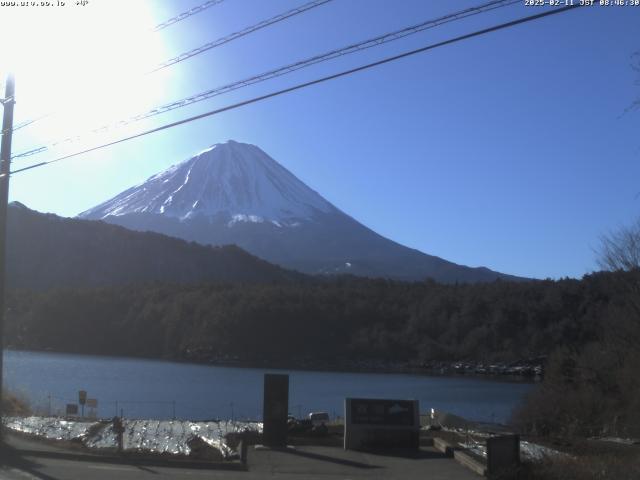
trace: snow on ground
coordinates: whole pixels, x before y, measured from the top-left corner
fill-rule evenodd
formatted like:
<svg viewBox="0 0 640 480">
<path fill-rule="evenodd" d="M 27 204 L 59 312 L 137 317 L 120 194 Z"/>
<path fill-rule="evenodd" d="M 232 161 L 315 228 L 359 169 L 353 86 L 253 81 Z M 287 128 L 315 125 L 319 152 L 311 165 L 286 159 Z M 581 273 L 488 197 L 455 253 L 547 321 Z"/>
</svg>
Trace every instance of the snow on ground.
<svg viewBox="0 0 640 480">
<path fill-rule="evenodd" d="M 16 431 L 52 440 L 63 440 L 67 441 L 84 437 L 88 434 L 89 430 L 96 422 L 67 421 L 60 418 L 46 418 L 33 416 L 31 417 L 6 417 L 3 422 L 6 427 Z"/>
<path fill-rule="evenodd" d="M 550 448 L 537 444 L 526 441 L 520 441 L 520 451 L 521 459 L 532 461 L 539 461 L 556 456 L 562 456 L 566 454 Z M 472 438 L 467 441 L 458 445 L 482 457 L 486 458 L 487 452 L 486 443 L 475 441 Z"/>
<path fill-rule="evenodd" d="M 235 454 L 226 442 L 226 435 L 230 433 L 253 432 L 262 433 L 262 423 L 234 421 L 206 422 L 173 421 L 163 420 L 126 420 L 122 422 L 125 429 L 123 436 L 123 446 L 125 451 L 133 451 L 145 453 L 165 453 L 177 455 L 188 455 L 192 452 L 189 444 L 194 438 L 198 438 L 219 451 L 225 459 Z M 80 440 L 86 447 L 94 449 L 117 449 L 117 437 L 110 422 L 71 421 L 55 417 L 9 417 L 4 420 L 5 426 L 15 431 L 51 440 Z"/>
<path fill-rule="evenodd" d="M 466 436 L 466 442 L 459 442 L 459 445 L 482 457 L 486 458 L 487 453 L 486 448 L 486 439 L 500 433 L 509 433 L 509 428 L 503 425 L 471 421 L 447 412 L 431 409 L 431 417 L 424 426 L 428 428 L 431 425 L 436 425 L 444 431 L 450 432 L 462 436 Z M 537 461 L 543 460 L 547 457 L 567 455 L 566 454 L 544 446 L 526 441 L 520 440 L 520 452 L 522 460 Z"/>
<path fill-rule="evenodd" d="M 537 444 L 526 441 L 520 441 L 520 447 L 521 455 L 526 459 L 534 461 L 541 461 L 547 458 L 558 456 L 563 456 L 568 455 L 557 450 Z"/>
<path fill-rule="evenodd" d="M 593 440 L 605 442 L 615 443 L 627 445 L 636 445 L 640 444 L 640 438 L 631 438 L 609 437 L 594 437 Z"/>
</svg>

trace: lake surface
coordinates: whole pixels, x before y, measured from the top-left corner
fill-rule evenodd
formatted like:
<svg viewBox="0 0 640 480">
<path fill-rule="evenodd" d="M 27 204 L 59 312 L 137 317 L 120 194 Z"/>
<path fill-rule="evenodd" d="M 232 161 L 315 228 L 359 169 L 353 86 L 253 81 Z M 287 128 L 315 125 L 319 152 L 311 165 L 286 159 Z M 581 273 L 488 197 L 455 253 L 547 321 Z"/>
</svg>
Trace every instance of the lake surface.
<svg viewBox="0 0 640 480">
<path fill-rule="evenodd" d="M 78 390 L 87 390 L 89 398 L 98 399 L 97 416 L 111 417 L 122 409 L 125 417 L 168 419 L 173 417 L 193 420 L 216 419 L 262 419 L 263 373 L 288 373 L 290 377 L 290 413 L 300 417 L 312 411 L 327 411 L 333 417 L 343 415 L 344 397 L 418 399 L 422 413 L 432 408 L 453 413 L 473 420 L 504 422 L 533 385 L 528 383 L 501 382 L 487 379 L 452 377 L 436 377 L 417 375 L 320 372 L 212 366 L 149 360 L 17 351 L 4 351 L 4 383 L 8 389 L 29 399 L 33 408 L 42 413 L 63 414 L 66 403 L 78 403 Z"/>
</svg>

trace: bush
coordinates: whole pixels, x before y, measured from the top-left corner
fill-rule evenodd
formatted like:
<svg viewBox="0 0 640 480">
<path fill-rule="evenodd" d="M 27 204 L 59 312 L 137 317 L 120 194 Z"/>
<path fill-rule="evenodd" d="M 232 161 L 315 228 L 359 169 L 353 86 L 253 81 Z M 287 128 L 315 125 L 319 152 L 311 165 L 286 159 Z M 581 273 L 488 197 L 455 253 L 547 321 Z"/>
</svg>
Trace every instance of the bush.
<svg viewBox="0 0 640 480">
<path fill-rule="evenodd" d="M 523 432 L 538 435 L 570 438 L 577 436 L 603 436 L 640 437 L 640 377 L 638 373 L 640 362 L 640 280 L 637 270 L 628 274 L 610 277 L 610 286 L 624 295 L 613 298 L 605 308 L 600 312 L 596 338 L 583 344 L 558 349 L 549 359 L 544 382 L 529 395 L 524 404 L 514 415 L 514 422 Z"/>
<path fill-rule="evenodd" d="M 28 401 L 23 397 L 17 395 L 10 392 L 5 392 L 2 399 L 2 411 L 3 415 L 16 416 L 27 416 L 31 414 L 31 409 Z"/>
</svg>

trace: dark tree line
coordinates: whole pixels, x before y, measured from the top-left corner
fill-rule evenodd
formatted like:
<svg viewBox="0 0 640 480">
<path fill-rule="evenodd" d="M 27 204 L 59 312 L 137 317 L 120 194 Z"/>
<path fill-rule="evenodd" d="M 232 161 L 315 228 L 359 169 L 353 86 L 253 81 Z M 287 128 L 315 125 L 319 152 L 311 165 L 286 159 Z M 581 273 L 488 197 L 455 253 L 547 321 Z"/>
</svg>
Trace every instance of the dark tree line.
<svg viewBox="0 0 640 480">
<path fill-rule="evenodd" d="M 447 360 L 507 361 L 548 354 L 560 346 L 586 345 L 602 336 L 603 319 L 620 294 L 611 279 L 618 274 L 601 273 L 588 276 L 581 280 L 542 281 L 523 283 L 500 282 L 469 285 L 443 285 L 433 282 L 407 283 L 346 277 L 309 283 L 251 284 L 209 284 L 182 286 L 164 284 L 90 289 L 62 289 L 43 292 L 16 291 L 10 294 L 6 341 L 13 347 L 90 353 L 202 360 L 212 358 L 233 357 L 248 361 L 264 359 L 295 360 L 300 358 L 319 359 L 365 358 L 415 362 Z"/>
<path fill-rule="evenodd" d="M 515 419 L 527 433 L 565 437 L 580 436 L 625 436 L 638 438 L 640 434 L 640 300 L 640 275 L 635 271 L 608 274 L 608 287 L 610 294 L 606 307 L 594 321 L 594 336 L 575 343 L 557 345 L 547 363 L 545 380 L 530 396 L 525 404 L 515 415 Z"/>
</svg>

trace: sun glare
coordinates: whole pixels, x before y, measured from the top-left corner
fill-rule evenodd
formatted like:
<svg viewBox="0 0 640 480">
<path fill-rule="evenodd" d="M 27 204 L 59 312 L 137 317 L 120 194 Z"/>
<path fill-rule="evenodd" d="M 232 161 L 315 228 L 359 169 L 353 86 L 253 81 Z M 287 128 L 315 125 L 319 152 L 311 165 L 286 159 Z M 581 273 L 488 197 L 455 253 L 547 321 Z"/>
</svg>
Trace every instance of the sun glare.
<svg viewBox="0 0 640 480">
<path fill-rule="evenodd" d="M 16 77 L 16 118 L 23 120 L 51 112 L 56 113 L 37 130 L 37 136 L 50 138 L 102 125 L 147 108 L 161 100 L 163 90 L 162 76 L 151 79 L 143 74 L 165 57 L 161 36 L 151 32 L 154 20 L 150 10 L 150 3 L 141 1 L 95 0 L 81 7 L 74 1 L 60 2 L 54 1 L 48 2 L 51 6 L 3 8 L 0 24 L 0 72 L 12 71 Z"/>
</svg>

